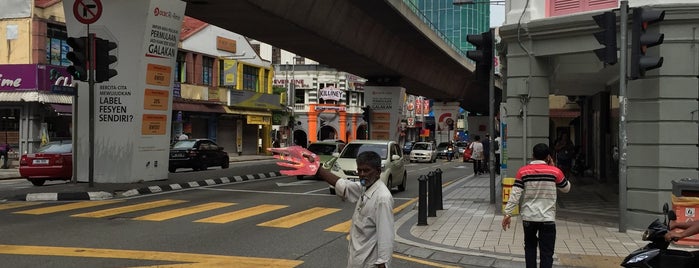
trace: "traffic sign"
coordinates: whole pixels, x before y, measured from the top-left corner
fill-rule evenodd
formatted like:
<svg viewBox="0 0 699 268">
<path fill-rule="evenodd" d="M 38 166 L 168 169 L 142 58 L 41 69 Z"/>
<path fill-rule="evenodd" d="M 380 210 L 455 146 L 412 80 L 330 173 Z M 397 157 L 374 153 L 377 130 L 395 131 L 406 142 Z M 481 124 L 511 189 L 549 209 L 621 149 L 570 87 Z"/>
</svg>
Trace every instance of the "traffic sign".
<svg viewBox="0 0 699 268">
<path fill-rule="evenodd" d="M 76 19 L 80 22 L 84 24 L 91 24 L 95 22 L 100 18 L 103 8 L 101 0 L 75 0 L 73 7 L 73 13 Z"/>
</svg>

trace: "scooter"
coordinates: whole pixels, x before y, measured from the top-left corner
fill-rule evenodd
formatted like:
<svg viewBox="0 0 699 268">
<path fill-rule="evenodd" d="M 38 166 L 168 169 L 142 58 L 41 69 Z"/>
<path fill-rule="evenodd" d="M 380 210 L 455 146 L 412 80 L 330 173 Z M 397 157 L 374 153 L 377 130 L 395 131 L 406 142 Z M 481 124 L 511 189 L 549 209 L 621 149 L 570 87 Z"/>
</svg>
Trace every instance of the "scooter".
<svg viewBox="0 0 699 268">
<path fill-rule="evenodd" d="M 688 251 L 668 249 L 670 242 L 665 241 L 664 235 L 670 231 L 668 225 L 669 220 L 677 220 L 675 212 L 669 209 L 667 202 L 663 207 L 664 221 L 662 222 L 658 219 L 652 222 L 645 231 L 642 236 L 642 240 L 651 242 L 641 248 L 636 250 L 628 255 L 620 265 L 624 267 L 670 267 L 674 268 L 691 267 L 699 267 L 699 251 Z"/>
</svg>

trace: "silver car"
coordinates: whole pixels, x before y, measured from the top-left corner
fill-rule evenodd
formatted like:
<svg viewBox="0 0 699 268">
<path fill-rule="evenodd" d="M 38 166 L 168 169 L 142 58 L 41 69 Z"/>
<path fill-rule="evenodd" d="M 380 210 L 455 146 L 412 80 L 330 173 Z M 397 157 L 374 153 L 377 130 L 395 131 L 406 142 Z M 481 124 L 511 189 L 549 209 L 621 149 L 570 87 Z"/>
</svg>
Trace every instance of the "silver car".
<svg viewBox="0 0 699 268">
<path fill-rule="evenodd" d="M 368 151 L 373 151 L 379 154 L 381 158 L 381 171 L 380 178 L 386 185 L 390 189 L 397 187 L 398 191 L 405 191 L 407 184 L 407 174 L 402 150 L 397 142 L 385 140 L 356 140 L 349 143 L 345 146 L 340 154 L 336 154 L 337 157 L 331 168 L 331 172 L 339 177 L 354 180 L 359 180 L 357 171 L 356 158 L 361 152 Z M 330 193 L 335 194 L 335 188 L 330 185 Z"/>
<path fill-rule="evenodd" d="M 437 154 L 436 148 L 433 143 L 429 142 L 416 142 L 413 146 L 409 158 L 410 162 L 436 162 Z"/>
</svg>

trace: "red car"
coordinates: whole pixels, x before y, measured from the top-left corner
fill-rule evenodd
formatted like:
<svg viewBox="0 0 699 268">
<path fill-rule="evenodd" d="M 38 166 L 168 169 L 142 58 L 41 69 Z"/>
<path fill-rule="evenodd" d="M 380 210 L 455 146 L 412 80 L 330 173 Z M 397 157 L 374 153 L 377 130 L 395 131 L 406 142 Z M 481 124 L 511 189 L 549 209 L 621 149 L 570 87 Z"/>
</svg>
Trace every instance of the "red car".
<svg viewBox="0 0 699 268">
<path fill-rule="evenodd" d="M 69 141 L 65 142 L 51 142 L 38 149 L 36 153 L 27 154 L 21 155 L 19 171 L 20 175 L 31 182 L 36 186 L 40 186 L 44 184 L 46 180 L 70 180 L 72 176 L 72 144 Z"/>
</svg>

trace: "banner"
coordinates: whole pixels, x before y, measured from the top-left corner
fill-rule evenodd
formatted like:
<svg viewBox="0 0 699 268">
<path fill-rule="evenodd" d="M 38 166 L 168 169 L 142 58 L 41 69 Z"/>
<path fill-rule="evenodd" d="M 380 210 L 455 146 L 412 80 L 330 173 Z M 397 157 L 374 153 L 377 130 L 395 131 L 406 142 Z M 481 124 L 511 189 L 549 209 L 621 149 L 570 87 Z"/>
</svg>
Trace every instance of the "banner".
<svg viewBox="0 0 699 268">
<path fill-rule="evenodd" d="M 398 141 L 401 126 L 400 122 L 402 117 L 406 97 L 405 89 L 401 87 L 391 87 L 365 86 L 365 103 L 370 106 L 372 112 L 370 121 L 369 134 L 370 139 Z"/>
<path fill-rule="evenodd" d="M 459 108 L 459 102 L 434 102 L 432 108 L 435 120 L 435 127 L 436 133 L 435 138 L 437 143 L 444 142 L 449 142 L 453 137 L 455 133 L 456 125 L 456 121 L 460 115 L 458 114 Z"/>
<path fill-rule="evenodd" d="M 94 183 L 125 183 L 168 179 L 169 148 L 172 107 L 173 89 L 178 87 L 174 83 L 174 72 L 180 32 L 186 4 L 182 1 L 154 0 L 132 0 L 112 1 L 90 0 L 64 0 L 63 4 L 69 37 L 88 37 L 88 30 L 97 37 L 117 44 L 117 48 L 109 52 L 118 59 L 110 67 L 119 73 L 106 82 L 94 84 L 94 115 Z M 78 116 L 77 132 L 78 154 L 76 175 L 79 181 L 88 181 L 89 131 L 89 85 L 85 82 L 78 82 L 78 105 L 83 112 Z"/>
</svg>

